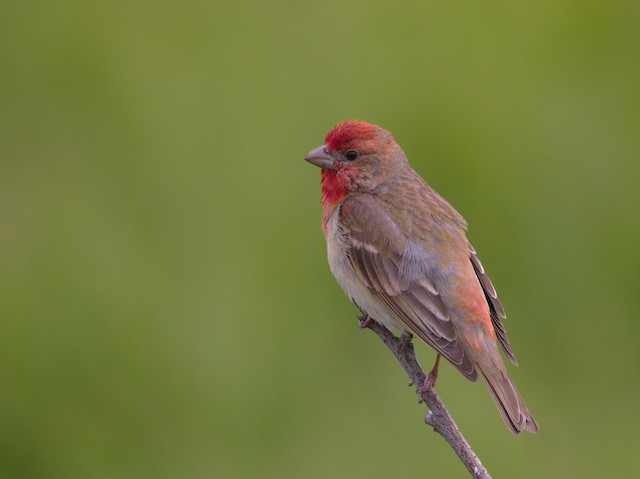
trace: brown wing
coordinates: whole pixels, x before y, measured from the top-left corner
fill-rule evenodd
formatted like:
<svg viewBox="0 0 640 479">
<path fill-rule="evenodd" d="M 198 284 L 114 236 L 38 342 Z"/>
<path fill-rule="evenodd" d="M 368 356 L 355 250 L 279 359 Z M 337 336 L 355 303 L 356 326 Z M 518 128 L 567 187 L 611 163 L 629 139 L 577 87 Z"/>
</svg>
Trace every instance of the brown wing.
<svg viewBox="0 0 640 479">
<path fill-rule="evenodd" d="M 473 246 L 469 243 L 470 258 L 477 276 L 485 294 L 490 310 L 490 314 L 493 326 L 501 346 L 507 356 L 512 363 L 517 365 L 517 361 L 508 341 L 505 328 L 502 323 L 502 319 L 506 319 L 506 314 L 495 289 L 491 282 L 482 265 Z"/>
<path fill-rule="evenodd" d="M 344 237 L 347 244 L 349 261 L 355 272 L 363 282 L 393 313 L 407 329 L 427 343 L 446 358 L 466 377 L 472 381 L 477 380 L 477 371 L 458 340 L 447 309 L 435 286 L 426 273 L 426 267 L 420 257 L 413 257 L 410 265 L 403 261 L 403 253 L 408 249 L 408 241 L 380 206 L 369 200 L 361 199 L 342 206 L 348 211 L 348 220 L 342 220 Z"/>
</svg>

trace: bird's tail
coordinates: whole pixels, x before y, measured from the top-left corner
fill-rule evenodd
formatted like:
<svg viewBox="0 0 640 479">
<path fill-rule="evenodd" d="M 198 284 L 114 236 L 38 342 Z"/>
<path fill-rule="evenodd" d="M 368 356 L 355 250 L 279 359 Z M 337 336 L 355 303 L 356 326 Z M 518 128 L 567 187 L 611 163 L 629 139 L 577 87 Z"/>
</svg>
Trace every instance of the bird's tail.
<svg viewBox="0 0 640 479">
<path fill-rule="evenodd" d="M 527 408 L 521 396 L 509 377 L 504 367 L 492 368 L 491 373 L 488 369 L 483 369 L 476 364 L 481 376 L 488 388 L 494 401 L 500 412 L 504 421 L 511 431 L 517 435 L 524 429 L 534 432 L 538 432 L 538 426 L 535 420 Z"/>
</svg>

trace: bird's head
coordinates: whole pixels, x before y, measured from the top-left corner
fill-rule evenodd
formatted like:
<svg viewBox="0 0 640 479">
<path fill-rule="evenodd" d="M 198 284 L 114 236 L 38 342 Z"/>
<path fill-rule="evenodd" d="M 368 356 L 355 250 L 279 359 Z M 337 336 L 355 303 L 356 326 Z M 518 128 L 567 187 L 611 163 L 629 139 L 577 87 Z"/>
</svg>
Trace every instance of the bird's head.
<svg viewBox="0 0 640 479">
<path fill-rule="evenodd" d="M 335 125 L 326 135 L 324 144 L 308 153 L 304 158 L 309 162 L 322 168 L 322 203 L 325 208 L 333 206 L 352 192 L 362 192 L 371 191 L 389 179 L 394 173 L 407 164 L 406 157 L 389 132 L 378 126 L 361 121 L 345 120 Z"/>
</svg>

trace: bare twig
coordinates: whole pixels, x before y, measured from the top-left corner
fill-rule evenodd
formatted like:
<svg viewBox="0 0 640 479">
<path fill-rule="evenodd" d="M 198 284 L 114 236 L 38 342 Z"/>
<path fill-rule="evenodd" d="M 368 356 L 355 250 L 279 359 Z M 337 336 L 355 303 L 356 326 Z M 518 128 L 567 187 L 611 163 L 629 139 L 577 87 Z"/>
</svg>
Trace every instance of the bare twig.
<svg viewBox="0 0 640 479">
<path fill-rule="evenodd" d="M 481 479 L 491 479 L 490 475 L 462 434 L 446 408 L 434 389 L 433 384 L 435 377 L 431 377 L 432 381 L 425 383 L 427 377 L 417 360 L 410 335 L 406 334 L 398 338 L 383 326 L 367 317 L 360 320 L 361 327 L 368 328 L 375 332 L 395 356 L 409 376 L 413 385 L 415 385 L 420 402 L 425 402 L 429 408 L 424 418 L 425 423 L 432 426 L 434 430 L 444 437 L 474 478 Z"/>
</svg>

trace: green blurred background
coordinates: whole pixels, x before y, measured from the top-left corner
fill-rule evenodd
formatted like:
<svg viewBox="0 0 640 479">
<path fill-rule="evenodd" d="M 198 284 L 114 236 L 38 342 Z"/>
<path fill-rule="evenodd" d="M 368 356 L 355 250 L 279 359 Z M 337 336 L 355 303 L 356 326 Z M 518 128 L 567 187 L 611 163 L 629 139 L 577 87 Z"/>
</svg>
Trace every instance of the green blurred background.
<svg viewBox="0 0 640 479">
<path fill-rule="evenodd" d="M 552 2 L 317 2 L 0 2 L 0 478 L 307 478 L 466 477 L 466 471 L 442 439 L 422 423 L 423 409 L 392 356 L 371 332 L 358 333 L 354 309 L 330 276 L 320 224 L 319 171 L 301 159 L 339 119 L 354 118 L 375 122 L 392 131 L 416 169 L 468 219 L 471 238 L 500 293 L 509 315 L 506 325 L 521 366 L 510 371 L 541 426 L 540 434 L 510 435 L 483 385 L 468 383 L 448 365 L 442 368 L 439 392 L 484 463 L 496 478 L 632 477 L 640 445 L 640 325 L 638 320 L 640 103 L 640 4 L 636 1 L 560 1 Z M 435 355 L 421 347 L 422 363 L 430 365 Z"/>
</svg>

